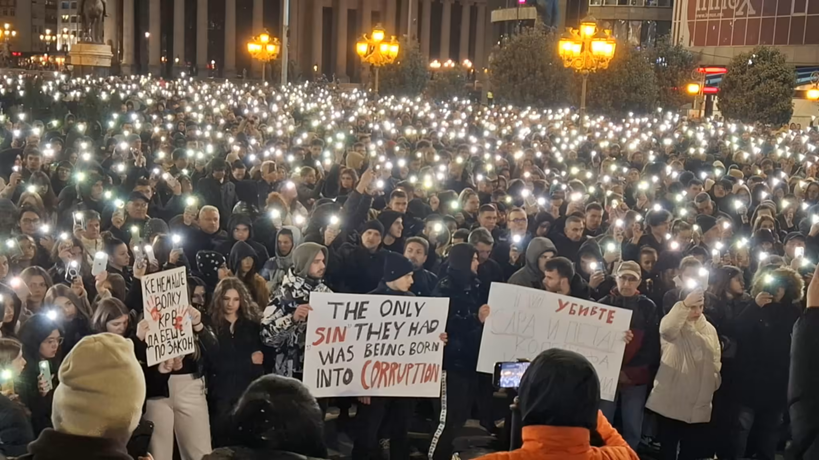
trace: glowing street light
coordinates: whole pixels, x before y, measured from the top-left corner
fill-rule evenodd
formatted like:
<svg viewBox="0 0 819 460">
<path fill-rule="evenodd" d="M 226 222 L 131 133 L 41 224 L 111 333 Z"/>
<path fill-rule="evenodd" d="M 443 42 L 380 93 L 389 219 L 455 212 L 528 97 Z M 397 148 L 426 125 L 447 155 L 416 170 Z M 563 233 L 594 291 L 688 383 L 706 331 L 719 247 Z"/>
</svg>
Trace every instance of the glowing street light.
<svg viewBox="0 0 819 460">
<path fill-rule="evenodd" d="M 266 64 L 276 59 L 281 51 L 281 46 L 278 38 L 271 36 L 266 30 L 258 36 L 252 38 L 250 42 L 247 43 L 247 48 L 252 58 L 262 62 L 262 80 L 265 81 L 265 72 Z"/>
<path fill-rule="evenodd" d="M 394 62 L 399 52 L 399 44 L 395 36 L 392 36 L 390 40 L 386 41 L 386 33 L 379 23 L 368 37 L 365 33 L 356 44 L 356 52 L 364 63 L 372 65 L 375 69 L 375 75 L 374 90 L 376 94 L 378 93 L 379 77 L 379 68 L 384 65 L 389 64 Z"/>
<path fill-rule="evenodd" d="M 559 41 L 558 52 L 564 63 L 565 67 L 573 69 L 582 75 L 582 85 L 580 111 L 582 115 L 585 111 L 585 107 L 587 80 L 589 73 L 607 68 L 615 53 L 616 42 L 611 35 L 611 30 L 602 30 L 598 28 L 596 19 L 588 15 L 581 23 L 578 29 L 568 28 Z"/>
</svg>

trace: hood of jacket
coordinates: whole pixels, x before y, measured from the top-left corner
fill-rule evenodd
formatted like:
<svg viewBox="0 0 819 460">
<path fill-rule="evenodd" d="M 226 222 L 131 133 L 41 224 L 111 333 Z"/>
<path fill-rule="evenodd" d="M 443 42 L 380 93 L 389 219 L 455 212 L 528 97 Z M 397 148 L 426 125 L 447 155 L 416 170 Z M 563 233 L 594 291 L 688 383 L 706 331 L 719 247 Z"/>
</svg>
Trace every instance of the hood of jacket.
<svg viewBox="0 0 819 460">
<path fill-rule="evenodd" d="M 280 268 L 289 268 L 292 264 L 293 251 L 302 243 L 303 238 L 301 230 L 294 226 L 285 226 L 279 231 L 279 235 L 283 234 L 287 235 L 288 233 L 291 235 L 292 243 L 291 251 L 286 255 L 282 255 L 279 249 L 277 240 L 279 239 L 277 234 L 275 249 L 275 255 L 278 260 L 285 262 L 285 266 L 279 265 Z"/>
<path fill-rule="evenodd" d="M 228 229 L 229 237 L 231 241 L 235 241 L 233 236 L 235 228 L 239 225 L 244 225 L 248 227 L 249 233 L 248 240 L 252 240 L 254 236 L 253 229 L 253 224 L 251 219 L 248 215 L 244 214 L 237 213 L 232 215 L 229 221 L 228 225 Z"/>
<path fill-rule="evenodd" d="M 596 240 L 592 239 L 588 239 L 579 248 L 574 261 L 577 272 L 587 282 L 590 276 L 581 270 L 582 264 L 582 258 L 584 255 L 593 257 L 597 260 L 600 267 L 606 267 L 605 259 L 604 259 L 602 251 Z"/>
<path fill-rule="evenodd" d="M 782 301 L 798 301 L 802 299 L 804 288 L 804 282 L 801 276 L 794 270 L 789 267 L 781 267 L 774 270 L 768 271 L 755 277 L 751 290 L 751 297 L 754 298 L 761 292 L 766 292 L 775 295 L 779 287 L 785 288 L 785 294 Z"/>
<path fill-rule="evenodd" d="M 540 271 L 538 261 L 543 254 L 547 252 L 553 252 L 556 256 L 557 250 L 554 244 L 550 239 L 543 237 L 536 237 L 530 241 L 527 247 L 525 257 L 525 267 L 528 273 L 534 276 L 539 280 L 542 280 L 543 275 Z"/>
<path fill-rule="evenodd" d="M 254 266 L 252 270 L 255 274 L 259 271 L 260 267 L 258 255 L 251 245 L 243 241 L 237 241 L 231 249 L 228 261 L 228 265 L 234 276 L 239 276 L 242 260 L 250 256 L 254 261 Z"/>
<path fill-rule="evenodd" d="M 293 264 L 291 269 L 296 276 L 308 278 L 309 270 L 312 263 L 318 253 L 323 252 L 325 259 L 325 263 L 327 263 L 328 251 L 326 247 L 316 243 L 303 243 L 291 251 Z"/>
</svg>

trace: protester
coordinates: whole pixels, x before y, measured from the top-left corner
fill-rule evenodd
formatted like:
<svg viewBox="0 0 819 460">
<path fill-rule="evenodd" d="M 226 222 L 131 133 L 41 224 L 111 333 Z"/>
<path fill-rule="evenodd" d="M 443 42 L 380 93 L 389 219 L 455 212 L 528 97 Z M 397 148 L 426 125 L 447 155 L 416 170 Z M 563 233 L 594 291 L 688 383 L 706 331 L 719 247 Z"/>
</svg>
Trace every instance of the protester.
<svg viewBox="0 0 819 460">
<path fill-rule="evenodd" d="M 0 438 L 2 442 L 0 446 L 0 454 L 11 457 L 20 456 L 26 453 L 28 444 L 35 439 L 27 410 L 20 401 L 15 389 L 15 382 L 20 376 L 26 365 L 26 361 L 23 356 L 22 345 L 14 339 L 2 338 L 0 342 L 0 378 L 3 388 L 0 392 Z"/>
<path fill-rule="evenodd" d="M 23 355 L 26 361 L 26 365 L 20 376 L 18 393 L 21 401 L 31 413 L 31 423 L 36 436 L 44 430 L 51 427 L 52 401 L 54 394 L 54 390 L 59 384 L 57 373 L 60 363 L 59 349 L 63 340 L 62 333 L 54 319 L 44 314 L 36 314 L 24 323 L 19 332 L 19 337 L 23 347 Z"/>
</svg>

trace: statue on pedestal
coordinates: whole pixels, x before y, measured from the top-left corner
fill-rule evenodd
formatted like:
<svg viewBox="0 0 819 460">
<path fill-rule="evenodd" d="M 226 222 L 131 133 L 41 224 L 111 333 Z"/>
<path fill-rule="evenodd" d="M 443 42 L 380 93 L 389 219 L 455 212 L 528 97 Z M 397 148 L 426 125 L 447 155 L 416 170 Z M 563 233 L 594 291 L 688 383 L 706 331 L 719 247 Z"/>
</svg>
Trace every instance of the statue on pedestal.
<svg viewBox="0 0 819 460">
<path fill-rule="evenodd" d="M 81 23 L 80 41 L 92 43 L 103 43 L 104 37 L 104 18 L 107 16 L 106 11 L 106 5 L 104 0 L 80 0 L 79 8 Z"/>
</svg>

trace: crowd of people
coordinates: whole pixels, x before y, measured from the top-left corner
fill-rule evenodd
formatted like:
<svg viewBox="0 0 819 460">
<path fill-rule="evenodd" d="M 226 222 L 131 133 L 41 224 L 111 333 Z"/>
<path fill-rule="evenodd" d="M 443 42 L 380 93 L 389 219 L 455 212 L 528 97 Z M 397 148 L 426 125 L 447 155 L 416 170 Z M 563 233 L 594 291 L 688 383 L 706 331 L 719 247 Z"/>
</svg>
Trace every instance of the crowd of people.
<svg viewBox="0 0 819 460">
<path fill-rule="evenodd" d="M 126 440 L 132 455 L 172 460 L 175 450 L 183 460 L 272 457 L 272 450 L 326 459 L 322 420 L 330 404 L 352 419 L 353 460 L 381 458 L 380 438 L 388 439 L 391 460 L 410 458 L 409 423 L 423 401 L 406 398 L 314 399 L 302 384 L 311 292 L 448 297 L 441 398 L 434 401 L 429 459 L 448 460 L 455 455 L 453 442 L 467 419 L 476 418 L 491 435 L 498 433 L 491 376 L 476 371 L 483 326 L 493 307 L 487 304 L 492 283 L 507 283 L 616 306 L 632 312 L 615 401 L 600 401 L 596 373 L 582 356 L 558 350 L 546 351 L 532 363 L 520 390 L 524 453 L 533 458 L 637 458 L 635 452 L 654 448 L 662 459 L 772 459 L 787 443 L 799 458 L 817 458 L 817 371 L 809 365 L 819 351 L 811 306 L 819 306 L 819 285 L 812 305 L 805 291 L 819 259 L 819 132 L 812 126 L 774 129 L 715 120 L 696 121 L 665 111 L 616 119 L 578 115 L 575 111 L 483 106 L 461 100 L 398 99 L 310 84 L 280 88 L 189 80 L 166 81 L 142 77 L 78 79 L 23 76 L 1 80 L 4 112 L 0 126 L 0 299 L 5 307 L 0 340 L 0 453 L 54 459 L 73 442 L 62 434 L 117 439 L 99 447 L 123 453 Z M 141 280 L 146 274 L 186 266 L 196 353 L 148 367 Z M 21 105 L 22 87 L 74 108 L 93 100 L 101 106 L 98 117 L 49 118 L 49 108 Z M 107 257 L 107 269 L 92 275 L 93 264 Z M 112 419 L 114 430 L 94 426 Z"/>
</svg>

